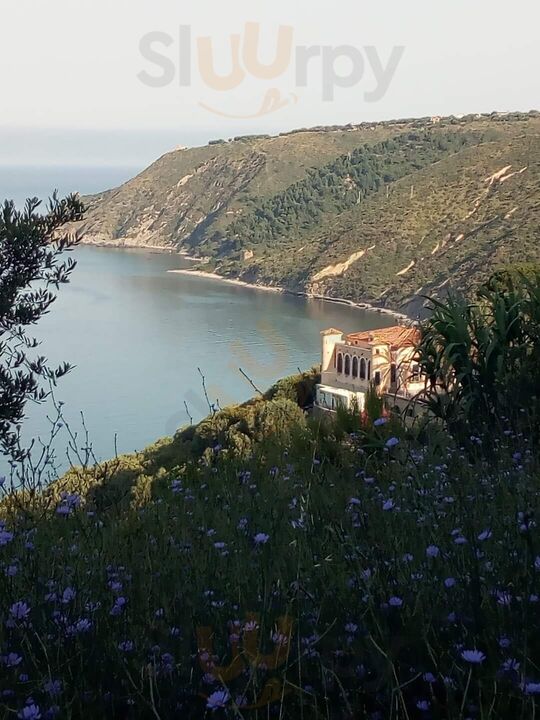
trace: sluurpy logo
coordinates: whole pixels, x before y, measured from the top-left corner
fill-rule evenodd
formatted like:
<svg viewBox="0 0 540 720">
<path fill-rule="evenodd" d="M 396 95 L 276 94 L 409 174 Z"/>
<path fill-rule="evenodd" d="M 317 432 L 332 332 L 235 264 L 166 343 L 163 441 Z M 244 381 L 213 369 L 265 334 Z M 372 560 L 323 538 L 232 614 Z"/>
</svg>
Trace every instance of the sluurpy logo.
<svg viewBox="0 0 540 720">
<path fill-rule="evenodd" d="M 302 89 L 318 90 L 322 102 L 333 102 L 338 90 L 362 88 L 362 96 L 365 102 L 373 103 L 381 100 L 389 89 L 405 51 L 404 46 L 394 46 L 384 61 L 375 46 L 338 45 L 303 45 L 295 43 L 295 28 L 284 24 L 278 28 L 273 57 L 268 63 L 261 60 L 261 38 L 266 35 L 258 22 L 247 22 L 241 32 L 229 35 L 229 58 L 217 57 L 214 40 L 207 36 L 194 37 L 191 26 L 181 25 L 176 36 L 158 30 L 145 34 L 140 41 L 140 54 L 149 65 L 138 73 L 138 79 L 148 87 L 159 88 L 168 87 L 175 83 L 182 89 L 200 87 L 204 95 L 198 99 L 199 106 L 216 115 L 236 119 L 248 119 L 259 118 L 279 111 L 300 101 Z M 233 99 L 248 88 L 253 105 L 249 112 L 239 114 L 224 108 L 224 97 L 227 93 Z M 228 72 L 220 71 L 227 66 Z"/>
</svg>

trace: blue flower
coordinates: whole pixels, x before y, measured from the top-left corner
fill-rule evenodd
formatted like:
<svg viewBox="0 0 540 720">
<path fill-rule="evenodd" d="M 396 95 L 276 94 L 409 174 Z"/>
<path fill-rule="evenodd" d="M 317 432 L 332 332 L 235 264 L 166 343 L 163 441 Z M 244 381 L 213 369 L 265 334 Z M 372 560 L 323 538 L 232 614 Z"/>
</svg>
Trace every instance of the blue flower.
<svg viewBox="0 0 540 720">
<path fill-rule="evenodd" d="M 401 608 L 403 604 L 403 600 L 397 596 L 393 596 L 395 597 L 390 598 L 389 603 L 390 606 L 396 608 Z"/>
<path fill-rule="evenodd" d="M 263 545 L 267 543 L 271 537 L 267 534 L 263 533 L 259 533 L 254 536 L 254 541 L 256 545 Z"/>
<path fill-rule="evenodd" d="M 474 649 L 472 650 L 466 650 L 462 651 L 461 655 L 462 659 L 469 663 L 478 665 L 483 663 L 486 658 L 485 654 L 478 650 Z"/>
<path fill-rule="evenodd" d="M 207 709 L 214 710 L 226 707 L 229 702 L 231 698 L 230 693 L 226 690 L 221 690 L 213 693 L 208 697 L 207 702 Z"/>
<path fill-rule="evenodd" d="M 397 446 L 400 442 L 398 438 L 394 437 L 392 437 L 387 441 L 385 445 L 387 449 L 391 449 Z"/>
<path fill-rule="evenodd" d="M 13 533 L 6 530 L 0 528 L 0 546 L 4 546 L 13 541 L 14 535 Z"/>
<path fill-rule="evenodd" d="M 22 661 L 22 657 L 17 654 L 16 652 L 11 652 L 1 658 L 3 664 L 4 664 L 8 667 L 12 668 L 18 666 Z"/>
<path fill-rule="evenodd" d="M 430 545 L 426 550 L 426 556 L 430 558 L 434 558 L 438 557 L 440 553 L 440 549 L 436 546 L 434 545 Z"/>
<path fill-rule="evenodd" d="M 26 705 L 18 714 L 18 718 L 21 720 L 40 720 L 41 716 L 39 705 L 33 704 Z"/>
<path fill-rule="evenodd" d="M 527 682 L 522 686 L 523 692 L 527 695 L 540 695 L 540 682 Z"/>
<path fill-rule="evenodd" d="M 28 616 L 30 612 L 30 607 L 23 601 L 17 601 L 11 606 L 10 610 L 10 614 L 13 619 L 18 621 L 25 620 Z"/>
</svg>

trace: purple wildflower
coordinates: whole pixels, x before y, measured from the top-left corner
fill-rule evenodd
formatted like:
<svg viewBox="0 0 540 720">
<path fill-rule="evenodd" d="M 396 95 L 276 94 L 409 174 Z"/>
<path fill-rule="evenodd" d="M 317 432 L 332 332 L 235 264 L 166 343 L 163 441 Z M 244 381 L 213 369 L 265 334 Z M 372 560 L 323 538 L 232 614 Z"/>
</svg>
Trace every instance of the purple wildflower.
<svg viewBox="0 0 540 720">
<path fill-rule="evenodd" d="M 33 703 L 32 703 L 25 706 L 18 714 L 18 718 L 21 720 L 40 720 L 41 714 L 39 706 Z"/>
<path fill-rule="evenodd" d="M 0 528 L 0 546 L 4 546 L 13 541 L 14 535 L 13 533 L 6 530 L 2 528 Z"/>
<path fill-rule="evenodd" d="M 221 690 L 213 693 L 208 697 L 207 702 L 207 709 L 214 710 L 218 709 L 223 708 L 228 704 L 231 698 L 230 693 L 226 690 Z"/>
<path fill-rule="evenodd" d="M 10 668 L 18 666 L 22 661 L 22 657 L 17 654 L 16 652 L 11 652 L 1 658 L 3 664 Z"/>
<path fill-rule="evenodd" d="M 400 442 L 398 438 L 394 437 L 392 437 L 387 441 L 385 445 L 387 449 L 391 449 L 397 446 Z"/>
<path fill-rule="evenodd" d="M 259 533 L 254 536 L 254 541 L 256 545 L 263 545 L 267 543 L 271 537 L 267 534 L 263 533 Z"/>
<path fill-rule="evenodd" d="M 10 614 L 13 619 L 19 621 L 25 620 L 28 616 L 30 612 L 30 607 L 23 601 L 17 601 L 11 606 L 10 610 Z"/>
<path fill-rule="evenodd" d="M 462 659 L 471 664 L 482 664 L 486 658 L 485 654 L 478 650 L 475 649 L 471 650 L 466 650 L 462 651 L 461 655 Z"/>
<path fill-rule="evenodd" d="M 393 596 L 395 597 L 390 598 L 389 603 L 390 606 L 396 608 L 401 608 L 403 604 L 403 600 L 397 596 Z"/>
<path fill-rule="evenodd" d="M 426 556 L 430 558 L 434 558 L 438 557 L 440 553 L 440 549 L 436 546 L 434 545 L 430 545 L 426 550 Z"/>
<path fill-rule="evenodd" d="M 540 695 L 540 682 L 528 682 L 523 684 L 522 688 L 524 693 L 527 695 Z"/>
</svg>

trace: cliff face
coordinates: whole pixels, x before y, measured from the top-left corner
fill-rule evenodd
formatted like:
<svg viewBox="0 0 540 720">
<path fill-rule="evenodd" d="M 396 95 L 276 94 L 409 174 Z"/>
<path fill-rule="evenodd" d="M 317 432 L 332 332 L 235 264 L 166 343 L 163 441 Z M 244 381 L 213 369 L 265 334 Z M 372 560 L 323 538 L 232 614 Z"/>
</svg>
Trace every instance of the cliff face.
<svg viewBox="0 0 540 720">
<path fill-rule="evenodd" d="M 326 295 L 414 312 L 421 304 L 421 295 L 442 296 L 452 289 L 467 292 L 500 265 L 540 261 L 540 117 L 539 113 L 445 118 L 435 124 L 429 119 L 301 131 L 276 137 L 256 137 L 171 152 L 122 187 L 87 199 L 88 211 L 81 228 L 85 242 L 122 246 L 151 246 L 168 248 L 205 259 L 205 269 L 242 280 L 320 295 Z"/>
</svg>

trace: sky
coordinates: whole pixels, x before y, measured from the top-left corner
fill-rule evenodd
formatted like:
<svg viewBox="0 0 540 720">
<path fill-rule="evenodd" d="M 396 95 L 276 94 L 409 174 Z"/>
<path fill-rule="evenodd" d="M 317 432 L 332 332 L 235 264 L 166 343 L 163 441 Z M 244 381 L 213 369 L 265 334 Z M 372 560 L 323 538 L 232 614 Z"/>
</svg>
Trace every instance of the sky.
<svg viewBox="0 0 540 720">
<path fill-rule="evenodd" d="M 299 127 L 432 115 L 535 109 L 540 108 L 540 81 L 537 36 L 540 19 L 540 4 L 534 0 L 455 0 L 448 2 L 421 0 L 350 1 L 246 0 L 184 2 L 171 0 L 2 0 L 2 21 L 0 25 L 0 76 L 3 98 L 0 108 L 0 165 L 143 166 L 175 146 L 204 144 L 211 139 L 256 133 L 275 133 Z"/>
</svg>

